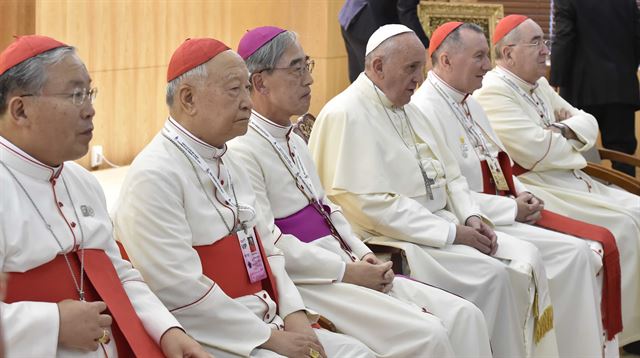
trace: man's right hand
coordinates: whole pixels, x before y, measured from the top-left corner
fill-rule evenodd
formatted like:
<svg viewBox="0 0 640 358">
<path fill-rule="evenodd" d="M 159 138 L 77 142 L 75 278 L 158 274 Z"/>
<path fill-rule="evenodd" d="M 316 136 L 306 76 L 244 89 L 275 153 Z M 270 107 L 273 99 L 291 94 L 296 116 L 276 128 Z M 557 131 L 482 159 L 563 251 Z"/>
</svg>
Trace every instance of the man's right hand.
<svg viewBox="0 0 640 358">
<path fill-rule="evenodd" d="M 393 275 L 386 274 L 392 269 L 393 263 L 389 261 L 381 264 L 375 264 L 365 261 L 358 261 L 351 263 L 347 263 L 344 275 L 343 276 L 343 282 L 361 286 L 385 293 L 389 292 L 392 287 Z"/>
<path fill-rule="evenodd" d="M 484 235 L 474 228 L 469 226 L 461 225 L 456 225 L 456 235 L 454 240 L 454 244 L 467 245 L 475 248 L 481 252 L 485 254 L 491 254 L 494 248 L 494 245 L 491 239 Z"/>
<path fill-rule="evenodd" d="M 539 219 L 541 215 L 541 210 L 545 207 L 539 203 L 531 193 L 526 192 L 522 192 L 517 196 L 516 200 L 517 206 L 517 210 L 516 221 L 532 225 Z"/>
<path fill-rule="evenodd" d="M 59 344 L 66 347 L 88 351 L 93 351 L 97 350 L 99 346 L 98 339 L 102 337 L 105 329 L 109 329 L 112 322 L 112 317 L 106 314 L 100 314 L 108 308 L 105 303 L 101 301 L 91 302 L 85 302 L 74 300 L 63 300 L 57 304 L 59 309 L 60 323 L 58 340 Z"/>
<path fill-rule="evenodd" d="M 263 344 L 260 347 L 274 352 L 287 357 L 310 357 L 311 350 L 318 352 L 322 358 L 327 358 L 322 354 L 325 351 L 318 345 L 317 338 L 314 341 L 314 338 L 302 333 L 276 330 L 272 330 L 270 338 Z"/>
</svg>

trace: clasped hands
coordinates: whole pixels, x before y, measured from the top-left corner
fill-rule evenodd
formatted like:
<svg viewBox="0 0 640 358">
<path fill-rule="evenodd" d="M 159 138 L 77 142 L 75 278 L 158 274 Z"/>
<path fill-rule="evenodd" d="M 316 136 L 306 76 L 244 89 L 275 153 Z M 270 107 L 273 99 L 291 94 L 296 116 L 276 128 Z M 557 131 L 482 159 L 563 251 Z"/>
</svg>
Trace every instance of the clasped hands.
<svg viewBox="0 0 640 358">
<path fill-rule="evenodd" d="M 458 244 L 470 246 L 475 248 L 481 252 L 488 255 L 494 255 L 498 247 L 497 236 L 491 227 L 485 223 L 477 216 L 470 216 L 466 221 L 465 225 L 456 225 L 456 235 L 454 240 L 454 244 Z"/>
<path fill-rule="evenodd" d="M 347 263 L 342 282 L 349 283 L 369 288 L 380 292 L 387 293 L 392 289 L 395 275 L 392 269 L 392 262 L 383 262 L 376 257 L 374 253 L 368 253 L 359 261 Z"/>
</svg>

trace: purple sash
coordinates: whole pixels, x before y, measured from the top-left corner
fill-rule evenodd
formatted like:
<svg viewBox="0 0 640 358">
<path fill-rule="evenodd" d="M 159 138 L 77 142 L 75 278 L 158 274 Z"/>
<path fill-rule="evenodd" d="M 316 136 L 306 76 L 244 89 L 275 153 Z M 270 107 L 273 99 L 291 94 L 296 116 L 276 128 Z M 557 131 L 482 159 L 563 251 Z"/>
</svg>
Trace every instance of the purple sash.
<svg viewBox="0 0 640 358">
<path fill-rule="evenodd" d="M 294 235 L 301 241 L 308 243 L 325 236 L 332 235 L 332 230 L 324 217 L 312 203 L 297 212 L 284 218 L 275 219 L 275 224 L 278 226 L 282 233 Z M 331 210 L 329 206 L 322 205 L 323 210 L 330 216 Z"/>
</svg>

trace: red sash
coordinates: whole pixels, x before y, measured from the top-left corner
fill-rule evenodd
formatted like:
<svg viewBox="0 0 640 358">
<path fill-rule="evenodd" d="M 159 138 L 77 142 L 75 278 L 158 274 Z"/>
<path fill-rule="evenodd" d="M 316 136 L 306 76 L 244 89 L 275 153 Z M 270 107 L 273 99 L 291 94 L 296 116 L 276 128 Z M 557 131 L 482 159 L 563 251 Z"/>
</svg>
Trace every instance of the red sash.
<svg viewBox="0 0 640 358">
<path fill-rule="evenodd" d="M 622 331 L 621 302 L 621 275 L 618 249 L 613 234 L 606 228 L 570 218 L 547 210 L 543 210 L 540 218 L 535 225 L 546 229 L 601 243 L 604 251 L 603 262 L 603 272 L 604 276 L 601 307 L 602 317 L 604 327 L 607 331 L 608 340 L 613 339 L 616 334 Z M 481 166 L 483 177 L 483 192 L 489 194 L 506 195 L 510 194 L 516 196 L 517 194 L 513 180 L 513 175 L 519 175 L 529 171 L 516 164 L 512 168 L 509 156 L 504 152 L 499 152 L 498 159 L 509 188 L 509 192 L 497 191 L 486 161 L 481 161 Z"/>
<path fill-rule="evenodd" d="M 116 342 L 119 357 L 162 357 L 163 355 L 159 347 L 147 333 L 134 310 L 111 261 L 104 251 L 97 249 L 85 249 L 84 268 L 87 276 L 84 283 L 85 297 L 88 302 L 102 300 L 106 303 L 108 312 L 113 318 L 113 323 L 111 327 L 112 335 Z M 78 294 L 63 255 L 59 255 L 51 261 L 23 273 L 11 272 L 8 282 L 6 302 L 11 303 L 23 301 L 58 302 L 67 299 L 78 299 Z M 75 276 L 79 277 L 80 267 L 79 252 L 67 254 Z"/>
<path fill-rule="evenodd" d="M 268 277 L 259 282 L 251 283 L 245 264 L 237 235 L 236 233 L 230 234 L 210 245 L 194 246 L 200 258 L 204 275 L 208 277 L 218 284 L 226 294 L 232 298 L 236 298 L 253 294 L 262 290 L 267 291 L 277 304 L 278 300 L 276 283 L 272 273 L 259 236 L 256 230 L 254 230 L 261 255 Z"/>
</svg>

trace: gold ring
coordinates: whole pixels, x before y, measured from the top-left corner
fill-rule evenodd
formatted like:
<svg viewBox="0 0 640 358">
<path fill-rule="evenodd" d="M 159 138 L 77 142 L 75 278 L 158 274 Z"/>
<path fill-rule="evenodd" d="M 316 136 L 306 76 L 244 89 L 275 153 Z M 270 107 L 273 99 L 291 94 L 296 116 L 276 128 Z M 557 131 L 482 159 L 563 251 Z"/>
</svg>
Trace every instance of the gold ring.
<svg viewBox="0 0 640 358">
<path fill-rule="evenodd" d="M 108 330 L 104 328 L 102 336 L 97 340 L 100 344 L 108 344 L 110 341 L 110 335 Z"/>
<path fill-rule="evenodd" d="M 315 350 L 312 348 L 310 348 L 310 350 L 309 354 L 311 358 L 318 358 L 320 357 L 320 353 L 316 350 Z"/>
</svg>

